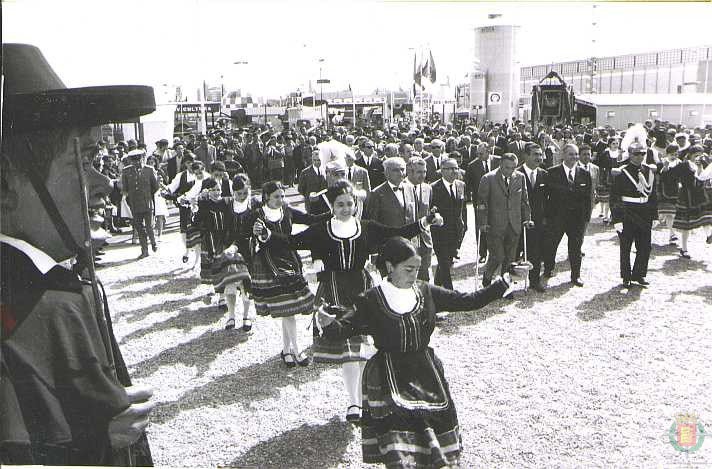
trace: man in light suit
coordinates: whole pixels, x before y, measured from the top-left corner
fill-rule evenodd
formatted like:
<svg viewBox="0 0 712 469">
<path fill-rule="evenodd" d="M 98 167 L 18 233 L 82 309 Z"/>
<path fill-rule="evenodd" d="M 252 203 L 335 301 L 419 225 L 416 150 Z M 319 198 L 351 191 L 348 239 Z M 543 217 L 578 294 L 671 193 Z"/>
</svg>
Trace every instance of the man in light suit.
<svg viewBox="0 0 712 469">
<path fill-rule="evenodd" d="M 509 270 L 511 262 L 515 259 L 517 247 L 523 224 L 532 225 L 530 209 L 524 175 L 515 171 L 518 161 L 516 156 L 512 153 L 505 153 L 502 157 L 499 168 L 484 175 L 480 183 L 478 194 L 477 216 L 482 230 L 488 233 L 488 243 L 489 257 L 484 269 L 482 282 L 485 287 L 489 285 L 493 276 L 498 269 L 503 273 Z"/>
<path fill-rule="evenodd" d="M 443 154 L 445 146 L 444 142 L 438 139 L 433 139 L 430 145 L 432 152 L 432 154 L 425 159 L 427 166 L 426 182 L 431 183 L 441 178 L 440 169 L 444 156 Z"/>
<path fill-rule="evenodd" d="M 406 191 L 403 182 L 405 178 L 406 165 L 400 157 L 387 158 L 383 163 L 386 181 L 374 189 L 367 197 L 363 214 L 363 218 L 373 220 L 388 226 L 399 227 L 416 221 L 414 195 L 412 191 Z"/>
<path fill-rule="evenodd" d="M 415 202 L 415 219 L 418 220 L 430 213 L 431 206 L 432 190 L 430 185 L 424 182 L 427 172 L 425 160 L 417 156 L 412 156 L 406 164 L 407 179 L 404 183 L 406 191 L 412 191 Z M 418 274 L 418 279 L 426 282 L 430 282 L 430 271 L 432 252 L 432 238 L 429 228 L 414 239 L 414 243 L 421 258 L 421 265 Z"/>
<path fill-rule="evenodd" d="M 318 149 L 312 151 L 311 158 L 312 164 L 301 172 L 298 182 L 298 191 L 304 198 L 306 213 L 312 213 L 311 206 L 312 195 L 326 189 L 327 185 L 324 172 L 320 167 L 321 164 L 320 153 Z"/>
<path fill-rule="evenodd" d="M 477 147 L 477 158 L 468 164 L 465 177 L 466 187 L 470 199 L 473 203 L 473 207 L 477 207 L 478 193 L 481 180 L 484 175 L 493 170 L 498 168 L 500 163 L 500 157 L 489 153 L 491 149 L 487 143 L 480 143 Z M 485 262 L 487 255 L 487 234 L 480 231 L 479 254 L 479 263 Z M 476 220 L 479 229 L 479 220 Z"/>
<path fill-rule="evenodd" d="M 445 223 L 441 226 L 431 228 L 433 247 L 438 263 L 435 274 L 435 284 L 449 289 L 453 289 L 451 271 L 453 262 L 462 239 L 467 228 L 467 209 L 465 197 L 465 183 L 458 179 L 458 165 L 455 159 L 445 158 L 442 163 L 442 178 L 432 184 L 432 193 L 431 206 L 437 207 Z"/>
<path fill-rule="evenodd" d="M 355 163 L 367 170 L 369 177 L 370 184 L 375 188 L 384 182 L 384 171 L 383 162 L 378 157 L 374 149 L 374 143 L 367 139 L 363 144 L 362 151 L 360 157 L 356 159 Z"/>
<path fill-rule="evenodd" d="M 345 160 L 347 165 L 346 172 L 346 177 L 355 187 L 359 187 L 367 192 L 371 192 L 371 185 L 368 171 L 364 168 L 355 164 L 355 158 L 353 154 L 349 152 L 345 152 Z"/>
<path fill-rule="evenodd" d="M 548 188 L 546 184 L 547 171 L 541 167 L 544 157 L 544 152 L 538 144 L 531 143 L 526 146 L 526 162 L 516 169 L 525 176 L 528 199 L 531 211 L 531 219 L 535 225 L 527 230 L 527 260 L 534 266 L 529 272 L 529 279 L 531 287 L 538 292 L 543 292 L 545 288 L 540 281 L 541 263 L 544 255 L 546 206 L 548 202 Z M 520 239 L 520 252 L 523 251 L 523 239 Z"/>
<path fill-rule="evenodd" d="M 593 183 L 591 186 L 591 209 L 593 209 L 593 205 L 595 205 L 597 197 L 597 186 L 599 178 L 599 167 L 595 164 L 591 162 L 592 158 L 592 150 L 591 146 L 587 144 L 584 144 L 579 147 L 579 165 L 590 174 Z"/>
</svg>

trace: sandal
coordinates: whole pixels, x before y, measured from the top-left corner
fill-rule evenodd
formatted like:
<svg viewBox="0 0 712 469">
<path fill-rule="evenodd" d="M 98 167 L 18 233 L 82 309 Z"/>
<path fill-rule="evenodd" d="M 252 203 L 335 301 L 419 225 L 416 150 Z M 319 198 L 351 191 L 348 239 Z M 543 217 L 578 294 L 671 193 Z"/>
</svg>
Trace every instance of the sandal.
<svg viewBox="0 0 712 469">
<path fill-rule="evenodd" d="M 305 367 L 309 365 L 310 363 L 310 357 L 303 351 L 298 354 L 296 358 L 297 362 L 300 366 Z M 304 357 L 302 358 L 300 360 L 300 357 Z"/>
<path fill-rule="evenodd" d="M 361 419 L 361 410 L 362 410 L 361 406 L 356 405 L 352 405 L 347 408 L 346 421 L 350 423 L 355 425 L 360 423 Z M 352 413 L 352 409 L 356 409 L 356 411 Z"/>
<path fill-rule="evenodd" d="M 225 328 L 225 330 L 231 330 L 235 328 L 235 320 L 234 318 L 230 318 L 226 323 Z"/>
<path fill-rule="evenodd" d="M 294 354 L 293 353 L 289 353 L 285 354 L 284 352 L 280 352 L 280 356 L 285 365 L 289 368 L 293 368 L 296 366 Z M 287 361 L 287 357 L 291 357 L 290 360 L 292 361 Z"/>
<path fill-rule="evenodd" d="M 189 259 L 188 255 L 184 255 L 182 258 L 182 263 L 187 263 Z"/>
<path fill-rule="evenodd" d="M 688 252 L 688 251 L 681 249 L 679 250 L 680 256 L 684 259 L 691 259 L 691 257 Z"/>
<path fill-rule="evenodd" d="M 251 319 L 245 318 L 243 320 L 242 330 L 245 332 L 249 332 L 252 328 L 252 323 Z"/>
</svg>

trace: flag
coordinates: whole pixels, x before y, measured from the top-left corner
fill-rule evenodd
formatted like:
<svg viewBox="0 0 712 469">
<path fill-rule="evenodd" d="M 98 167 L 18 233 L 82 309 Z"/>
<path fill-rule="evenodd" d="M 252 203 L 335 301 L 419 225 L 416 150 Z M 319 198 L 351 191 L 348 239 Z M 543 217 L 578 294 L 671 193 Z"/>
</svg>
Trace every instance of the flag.
<svg viewBox="0 0 712 469">
<path fill-rule="evenodd" d="M 432 53 L 432 51 L 429 51 L 428 67 L 429 75 L 429 79 L 431 83 L 435 83 L 436 81 L 436 69 Z"/>
<path fill-rule="evenodd" d="M 415 84 L 421 85 L 421 78 L 422 76 L 420 68 L 417 65 L 417 56 L 414 52 L 413 75 L 414 73 L 413 77 Z"/>
<path fill-rule="evenodd" d="M 498 18 L 502 16 L 502 14 L 488 14 L 488 19 L 494 19 Z"/>
<path fill-rule="evenodd" d="M 352 93 L 353 93 L 352 90 L 350 82 L 348 86 L 348 91 Z"/>
</svg>

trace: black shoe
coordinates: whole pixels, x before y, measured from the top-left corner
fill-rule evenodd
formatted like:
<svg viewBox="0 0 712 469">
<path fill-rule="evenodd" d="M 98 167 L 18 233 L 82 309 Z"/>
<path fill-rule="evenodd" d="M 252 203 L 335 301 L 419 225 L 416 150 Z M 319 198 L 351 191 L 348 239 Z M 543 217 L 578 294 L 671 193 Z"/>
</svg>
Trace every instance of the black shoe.
<svg viewBox="0 0 712 469">
<path fill-rule="evenodd" d="M 235 320 L 234 318 L 230 318 L 226 323 L 225 328 L 225 330 L 231 330 L 235 329 Z"/>
<path fill-rule="evenodd" d="M 357 405 L 352 405 L 347 408 L 346 421 L 352 424 L 356 425 L 360 423 L 361 419 L 361 407 Z M 355 412 L 351 410 L 355 408 Z"/>
<path fill-rule="evenodd" d="M 482 285 L 483 287 L 487 287 L 491 285 L 491 279 L 484 277 L 483 277 L 482 281 Z"/>
<path fill-rule="evenodd" d="M 226 303 L 219 303 L 218 306 L 218 311 L 226 312 L 228 308 Z"/>
<path fill-rule="evenodd" d="M 290 353 L 284 354 L 286 353 L 280 352 L 280 356 L 285 365 L 289 368 L 294 368 L 296 365 L 294 354 Z M 289 361 L 287 360 L 289 357 Z"/>
<path fill-rule="evenodd" d="M 505 299 L 510 300 L 514 300 L 514 293 L 510 293 L 504 297 Z"/>
<path fill-rule="evenodd" d="M 105 252 L 101 250 L 96 250 L 94 254 L 97 256 L 100 256 L 105 255 Z"/>
<path fill-rule="evenodd" d="M 637 277 L 639 278 L 633 278 L 632 281 L 643 287 L 646 287 L 650 285 L 650 282 L 641 277 Z"/>
<path fill-rule="evenodd" d="M 545 270 L 543 274 L 544 277 L 548 278 L 552 278 L 554 275 L 553 270 Z"/>
<path fill-rule="evenodd" d="M 623 280 L 622 284 L 624 288 L 629 289 L 631 286 L 631 281 L 629 280 Z"/>
<path fill-rule="evenodd" d="M 157 252 L 158 248 L 156 244 L 154 244 L 156 243 L 152 244 L 152 248 L 153 252 Z"/>
<path fill-rule="evenodd" d="M 706 242 L 708 244 L 712 244 L 712 234 L 708 236 L 707 235 Z"/>
<path fill-rule="evenodd" d="M 188 262 L 189 258 L 187 255 L 184 255 L 182 258 L 182 263 L 184 263 L 184 264 Z"/>
<path fill-rule="evenodd" d="M 149 257 L 149 254 L 146 250 L 139 255 L 137 259 L 139 260 L 145 258 Z"/>
<path fill-rule="evenodd" d="M 546 290 L 544 286 L 539 283 L 532 283 L 531 288 L 532 286 L 532 289 L 540 293 L 544 293 Z"/>
<path fill-rule="evenodd" d="M 581 252 L 581 256 L 582 258 L 586 256 L 585 252 Z"/>
<path fill-rule="evenodd" d="M 310 363 L 310 359 L 308 355 L 303 351 L 298 354 L 296 359 L 298 364 L 303 367 L 307 367 Z"/>
<path fill-rule="evenodd" d="M 572 278 L 571 281 L 572 284 L 577 287 L 582 287 L 584 286 L 584 282 L 580 279 L 582 278 Z"/>
<path fill-rule="evenodd" d="M 485 263 L 487 258 L 486 256 L 480 256 L 478 261 L 479 261 L 480 264 Z"/>
<path fill-rule="evenodd" d="M 252 321 L 249 319 L 243 319 L 243 324 L 242 329 L 244 332 L 248 332 L 251 331 L 252 327 Z"/>
<path fill-rule="evenodd" d="M 686 259 L 691 259 L 691 256 L 690 256 L 688 251 L 681 249 L 679 249 L 679 251 L 681 258 Z"/>
</svg>

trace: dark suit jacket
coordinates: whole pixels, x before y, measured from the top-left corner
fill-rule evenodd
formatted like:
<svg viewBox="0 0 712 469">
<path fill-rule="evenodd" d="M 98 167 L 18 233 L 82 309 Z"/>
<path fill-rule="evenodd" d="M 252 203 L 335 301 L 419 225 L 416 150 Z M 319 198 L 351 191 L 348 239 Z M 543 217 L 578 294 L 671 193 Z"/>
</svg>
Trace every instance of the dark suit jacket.
<svg viewBox="0 0 712 469">
<path fill-rule="evenodd" d="M 432 154 L 425 159 L 426 165 L 426 182 L 431 183 L 441 178 L 440 170 L 439 166 L 436 168 L 435 160 Z M 442 164 L 442 160 L 445 155 L 441 153 L 440 157 L 440 161 Z"/>
<path fill-rule="evenodd" d="M 321 168 L 320 171 L 320 175 L 317 175 L 313 166 L 313 164 L 304 169 L 299 176 L 298 185 L 298 192 L 304 196 L 306 213 L 310 213 L 310 193 L 314 193 L 319 192 L 327 188 L 327 184 Z"/>
<path fill-rule="evenodd" d="M 405 208 L 401 205 L 391 187 L 386 181 L 374 189 L 367 197 L 362 218 L 376 221 L 384 225 L 394 227 L 399 227 L 411 223 L 415 221 L 415 203 L 412 191 L 405 190 L 405 180 L 402 184 L 404 188 L 403 192 L 405 203 Z"/>
<path fill-rule="evenodd" d="M 467 147 L 461 147 L 457 149 L 461 155 L 461 167 L 466 167 L 473 159 L 477 158 L 476 151 L 476 145 L 471 144 Z"/>
<path fill-rule="evenodd" d="M 384 169 L 382 161 L 377 157 L 375 151 L 371 156 L 370 165 L 366 165 L 365 159 L 362 156 L 355 160 L 355 164 L 356 164 L 364 168 L 368 171 L 369 180 L 371 187 L 376 187 L 382 184 L 385 180 Z"/>
<path fill-rule="evenodd" d="M 469 199 L 476 203 L 477 201 L 477 194 L 482 176 L 487 173 L 481 160 L 477 159 L 470 162 L 467 167 L 465 179 L 467 192 L 470 196 Z M 500 158 L 490 154 L 489 161 L 489 169 L 490 171 L 498 168 L 501 160 Z"/>
<path fill-rule="evenodd" d="M 229 178 L 223 178 L 221 182 L 221 197 L 230 197 L 232 194 L 231 188 L 231 184 Z M 201 191 L 207 187 L 208 181 L 212 181 L 212 178 L 207 178 L 202 181 L 201 186 Z"/>
<path fill-rule="evenodd" d="M 523 165 L 516 168 L 520 173 L 524 175 L 527 187 L 529 203 L 531 211 L 531 219 L 535 224 L 535 228 L 542 228 L 546 213 L 546 209 L 548 200 L 548 187 L 546 181 L 547 175 L 547 171 L 540 167 L 536 169 L 536 182 L 532 188 L 531 182 L 527 177 Z"/>
<path fill-rule="evenodd" d="M 130 209 L 133 215 L 152 211 L 154 204 L 154 195 L 159 188 L 155 170 L 152 167 L 144 165 L 137 169 L 135 166 L 128 166 L 124 168 L 121 179 L 122 185 L 122 192 L 125 196 Z"/>
<path fill-rule="evenodd" d="M 520 162 L 521 162 L 525 152 L 524 150 L 527 143 L 523 139 L 518 142 L 512 140 L 508 145 L 507 152 L 516 154 L 518 158 Z"/>
<path fill-rule="evenodd" d="M 209 171 L 212 164 L 216 159 L 216 147 L 210 144 L 205 145 L 207 146 L 200 145 L 195 148 L 194 152 L 196 156 L 196 159 L 203 162 L 205 166 L 206 171 Z"/>
<path fill-rule="evenodd" d="M 454 182 L 456 193 L 456 200 L 453 201 L 451 194 L 448 192 L 442 179 L 431 184 L 432 192 L 431 206 L 436 206 L 444 221 L 444 225 L 440 227 L 436 226 L 431 226 L 432 239 L 434 251 L 449 256 L 453 256 L 459 247 L 467 227 L 467 214 L 465 194 L 465 185 L 462 181 L 456 180 Z"/>
<path fill-rule="evenodd" d="M 578 223 L 587 223 L 590 217 L 592 204 L 591 189 L 592 182 L 590 174 L 577 164 L 573 188 L 569 186 L 562 163 L 549 169 L 546 180 L 549 192 L 549 201 L 546 211 L 546 218 L 548 223 L 564 219 L 574 219 Z"/>
<path fill-rule="evenodd" d="M 183 156 L 174 155 L 173 157 L 168 159 L 166 163 L 166 172 L 170 180 L 173 180 L 178 173 L 182 171 L 181 165 L 182 167 Z"/>
</svg>

